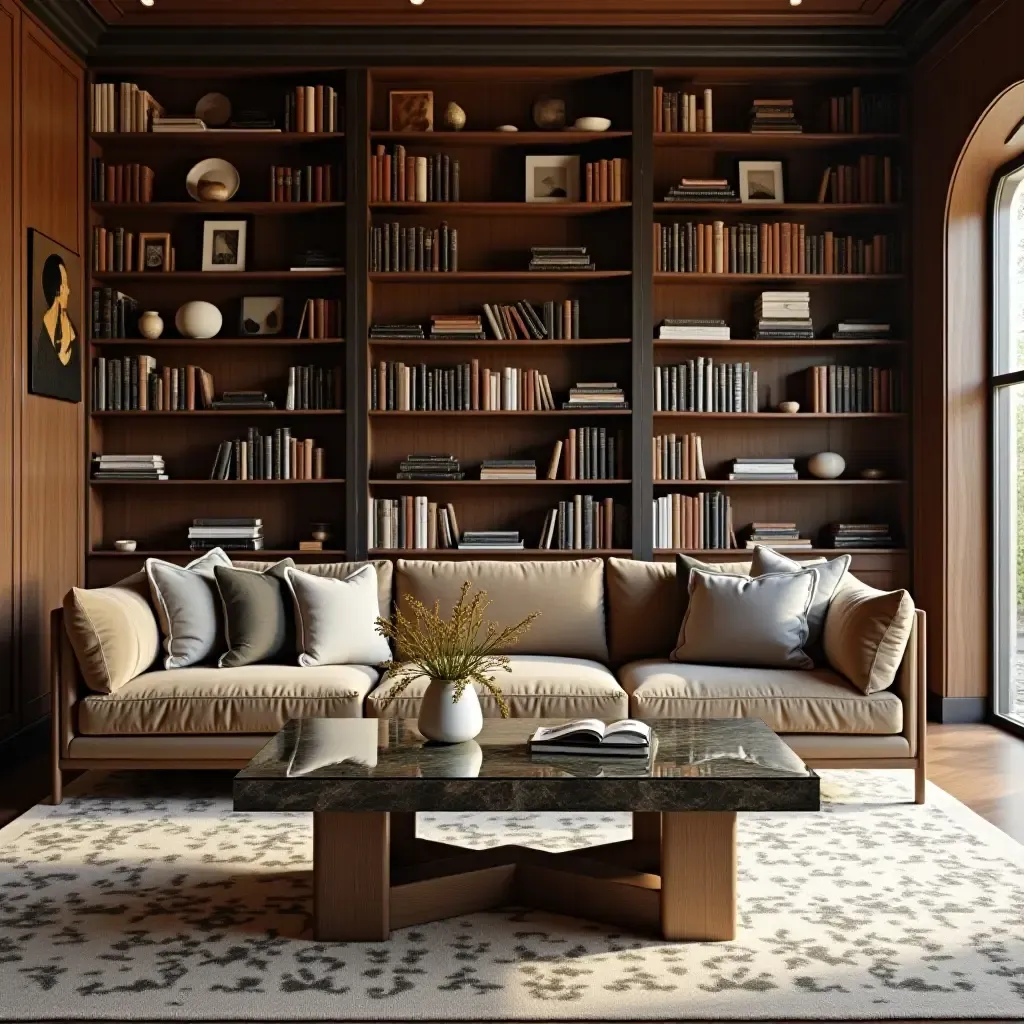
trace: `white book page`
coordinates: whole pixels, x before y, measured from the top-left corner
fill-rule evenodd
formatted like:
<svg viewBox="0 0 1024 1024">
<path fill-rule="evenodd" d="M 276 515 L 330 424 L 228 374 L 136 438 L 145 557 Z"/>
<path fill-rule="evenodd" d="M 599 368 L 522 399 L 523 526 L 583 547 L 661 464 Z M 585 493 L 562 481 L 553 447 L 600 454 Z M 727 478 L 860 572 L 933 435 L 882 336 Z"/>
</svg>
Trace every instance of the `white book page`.
<svg viewBox="0 0 1024 1024">
<path fill-rule="evenodd" d="M 539 727 L 531 737 L 531 742 L 549 742 L 586 733 L 596 734 L 595 738 L 599 741 L 605 735 L 605 725 L 598 719 L 581 719 L 560 726 L 548 727 Z"/>
</svg>

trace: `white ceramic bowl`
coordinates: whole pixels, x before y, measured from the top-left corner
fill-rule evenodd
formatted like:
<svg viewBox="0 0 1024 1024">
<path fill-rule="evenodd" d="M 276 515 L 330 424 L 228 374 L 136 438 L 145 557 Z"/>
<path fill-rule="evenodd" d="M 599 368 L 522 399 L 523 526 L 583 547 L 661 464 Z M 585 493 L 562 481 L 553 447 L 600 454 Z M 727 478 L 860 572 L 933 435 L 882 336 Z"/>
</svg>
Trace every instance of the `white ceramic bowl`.
<svg viewBox="0 0 1024 1024">
<path fill-rule="evenodd" d="M 230 199 L 237 193 L 240 182 L 240 177 L 238 171 L 232 164 L 225 160 L 217 158 L 211 158 L 199 162 L 190 169 L 186 177 L 186 188 L 189 195 L 196 200 L 200 200 L 198 189 L 200 181 L 216 181 L 226 186 L 227 190 L 226 199 Z"/>
<path fill-rule="evenodd" d="M 607 131 L 611 125 L 611 120 L 607 118 L 594 116 L 585 116 L 577 119 L 573 125 L 576 130 L 596 132 L 600 132 Z"/>
<path fill-rule="evenodd" d="M 114 543 L 115 550 L 122 552 L 134 552 L 137 547 L 137 541 L 132 539 L 123 539 L 121 540 L 116 540 Z"/>
</svg>

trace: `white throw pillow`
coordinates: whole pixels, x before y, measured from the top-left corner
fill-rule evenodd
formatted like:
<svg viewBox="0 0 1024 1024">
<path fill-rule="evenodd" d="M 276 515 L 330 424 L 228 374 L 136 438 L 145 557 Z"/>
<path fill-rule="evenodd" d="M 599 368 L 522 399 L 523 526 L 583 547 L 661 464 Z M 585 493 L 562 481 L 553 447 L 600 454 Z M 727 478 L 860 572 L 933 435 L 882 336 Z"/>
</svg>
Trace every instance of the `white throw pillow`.
<svg viewBox="0 0 1024 1024">
<path fill-rule="evenodd" d="M 285 569 L 284 576 L 294 600 L 299 665 L 305 667 L 339 664 L 377 665 L 391 658 L 390 647 L 386 639 L 377 632 L 376 621 L 379 613 L 376 570 L 369 563 L 345 579 L 319 577 L 291 568 Z"/>
<path fill-rule="evenodd" d="M 145 569 L 163 640 L 165 669 L 177 669 L 199 664 L 213 654 L 223 644 L 218 591 L 214 571 L 215 566 L 231 567 L 231 560 L 221 548 L 214 548 L 184 567 L 155 558 L 146 559 Z"/>
</svg>

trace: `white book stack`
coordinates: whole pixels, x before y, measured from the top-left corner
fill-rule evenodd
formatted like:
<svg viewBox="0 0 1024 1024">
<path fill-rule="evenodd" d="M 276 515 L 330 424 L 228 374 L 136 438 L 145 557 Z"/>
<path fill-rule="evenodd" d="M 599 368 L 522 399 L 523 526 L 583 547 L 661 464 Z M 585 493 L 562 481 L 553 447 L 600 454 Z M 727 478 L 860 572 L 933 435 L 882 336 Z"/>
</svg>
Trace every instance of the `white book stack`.
<svg viewBox="0 0 1024 1024">
<path fill-rule="evenodd" d="M 158 480 L 163 481 L 168 480 L 163 457 L 158 455 L 133 455 L 112 454 L 108 455 L 92 455 L 92 479 L 99 481 L 134 481 Z"/>
<path fill-rule="evenodd" d="M 688 318 L 664 319 L 659 328 L 659 340 L 676 340 L 680 341 L 699 340 L 731 340 L 731 330 L 728 324 L 723 320 Z"/>
<path fill-rule="evenodd" d="M 806 291 L 767 291 L 762 293 L 756 301 L 755 314 L 757 322 L 755 338 L 767 340 L 778 339 L 792 339 L 809 340 L 814 338 L 814 329 L 810 311 L 810 293 Z"/>
<path fill-rule="evenodd" d="M 764 482 L 795 480 L 799 479 L 794 458 L 783 458 L 754 457 L 735 459 L 728 480 L 733 481 Z"/>
</svg>

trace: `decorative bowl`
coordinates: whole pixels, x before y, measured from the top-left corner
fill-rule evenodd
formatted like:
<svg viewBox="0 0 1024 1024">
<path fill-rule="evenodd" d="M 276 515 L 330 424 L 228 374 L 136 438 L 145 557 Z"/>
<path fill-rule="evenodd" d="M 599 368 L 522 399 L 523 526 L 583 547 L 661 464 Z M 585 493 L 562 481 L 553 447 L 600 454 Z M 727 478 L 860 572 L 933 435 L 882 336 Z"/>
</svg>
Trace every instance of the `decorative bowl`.
<svg viewBox="0 0 1024 1024">
<path fill-rule="evenodd" d="M 182 337 L 198 339 L 205 339 L 214 337 L 220 330 L 223 324 L 223 318 L 219 309 L 213 304 L 203 301 L 192 301 L 184 304 L 179 308 L 175 316 L 175 326 Z"/>
<path fill-rule="evenodd" d="M 600 132 L 607 131 L 611 126 L 611 120 L 605 117 L 593 116 L 585 116 L 577 119 L 574 124 L 574 128 L 581 131 Z"/>
<path fill-rule="evenodd" d="M 496 127 L 495 131 L 506 132 L 516 132 L 519 130 L 517 126 L 509 124 L 504 124 Z"/>
<path fill-rule="evenodd" d="M 840 478 L 846 467 L 845 461 L 838 453 L 828 452 L 821 452 L 812 456 L 808 462 L 808 470 L 811 475 L 819 479 L 830 480 Z"/>
<path fill-rule="evenodd" d="M 232 164 L 225 160 L 217 158 L 211 158 L 199 162 L 190 169 L 186 177 L 186 188 L 189 194 L 193 199 L 200 200 L 199 187 L 201 183 L 211 183 L 215 182 L 224 185 L 227 189 L 227 199 L 231 198 L 237 193 L 240 182 L 239 172 Z"/>
<path fill-rule="evenodd" d="M 777 407 L 779 412 L 787 414 L 795 414 L 799 412 L 800 408 L 800 403 L 795 401 L 782 401 Z"/>
<path fill-rule="evenodd" d="M 133 539 L 121 539 L 114 542 L 114 549 L 120 552 L 134 552 L 137 547 L 137 541 Z"/>
</svg>

